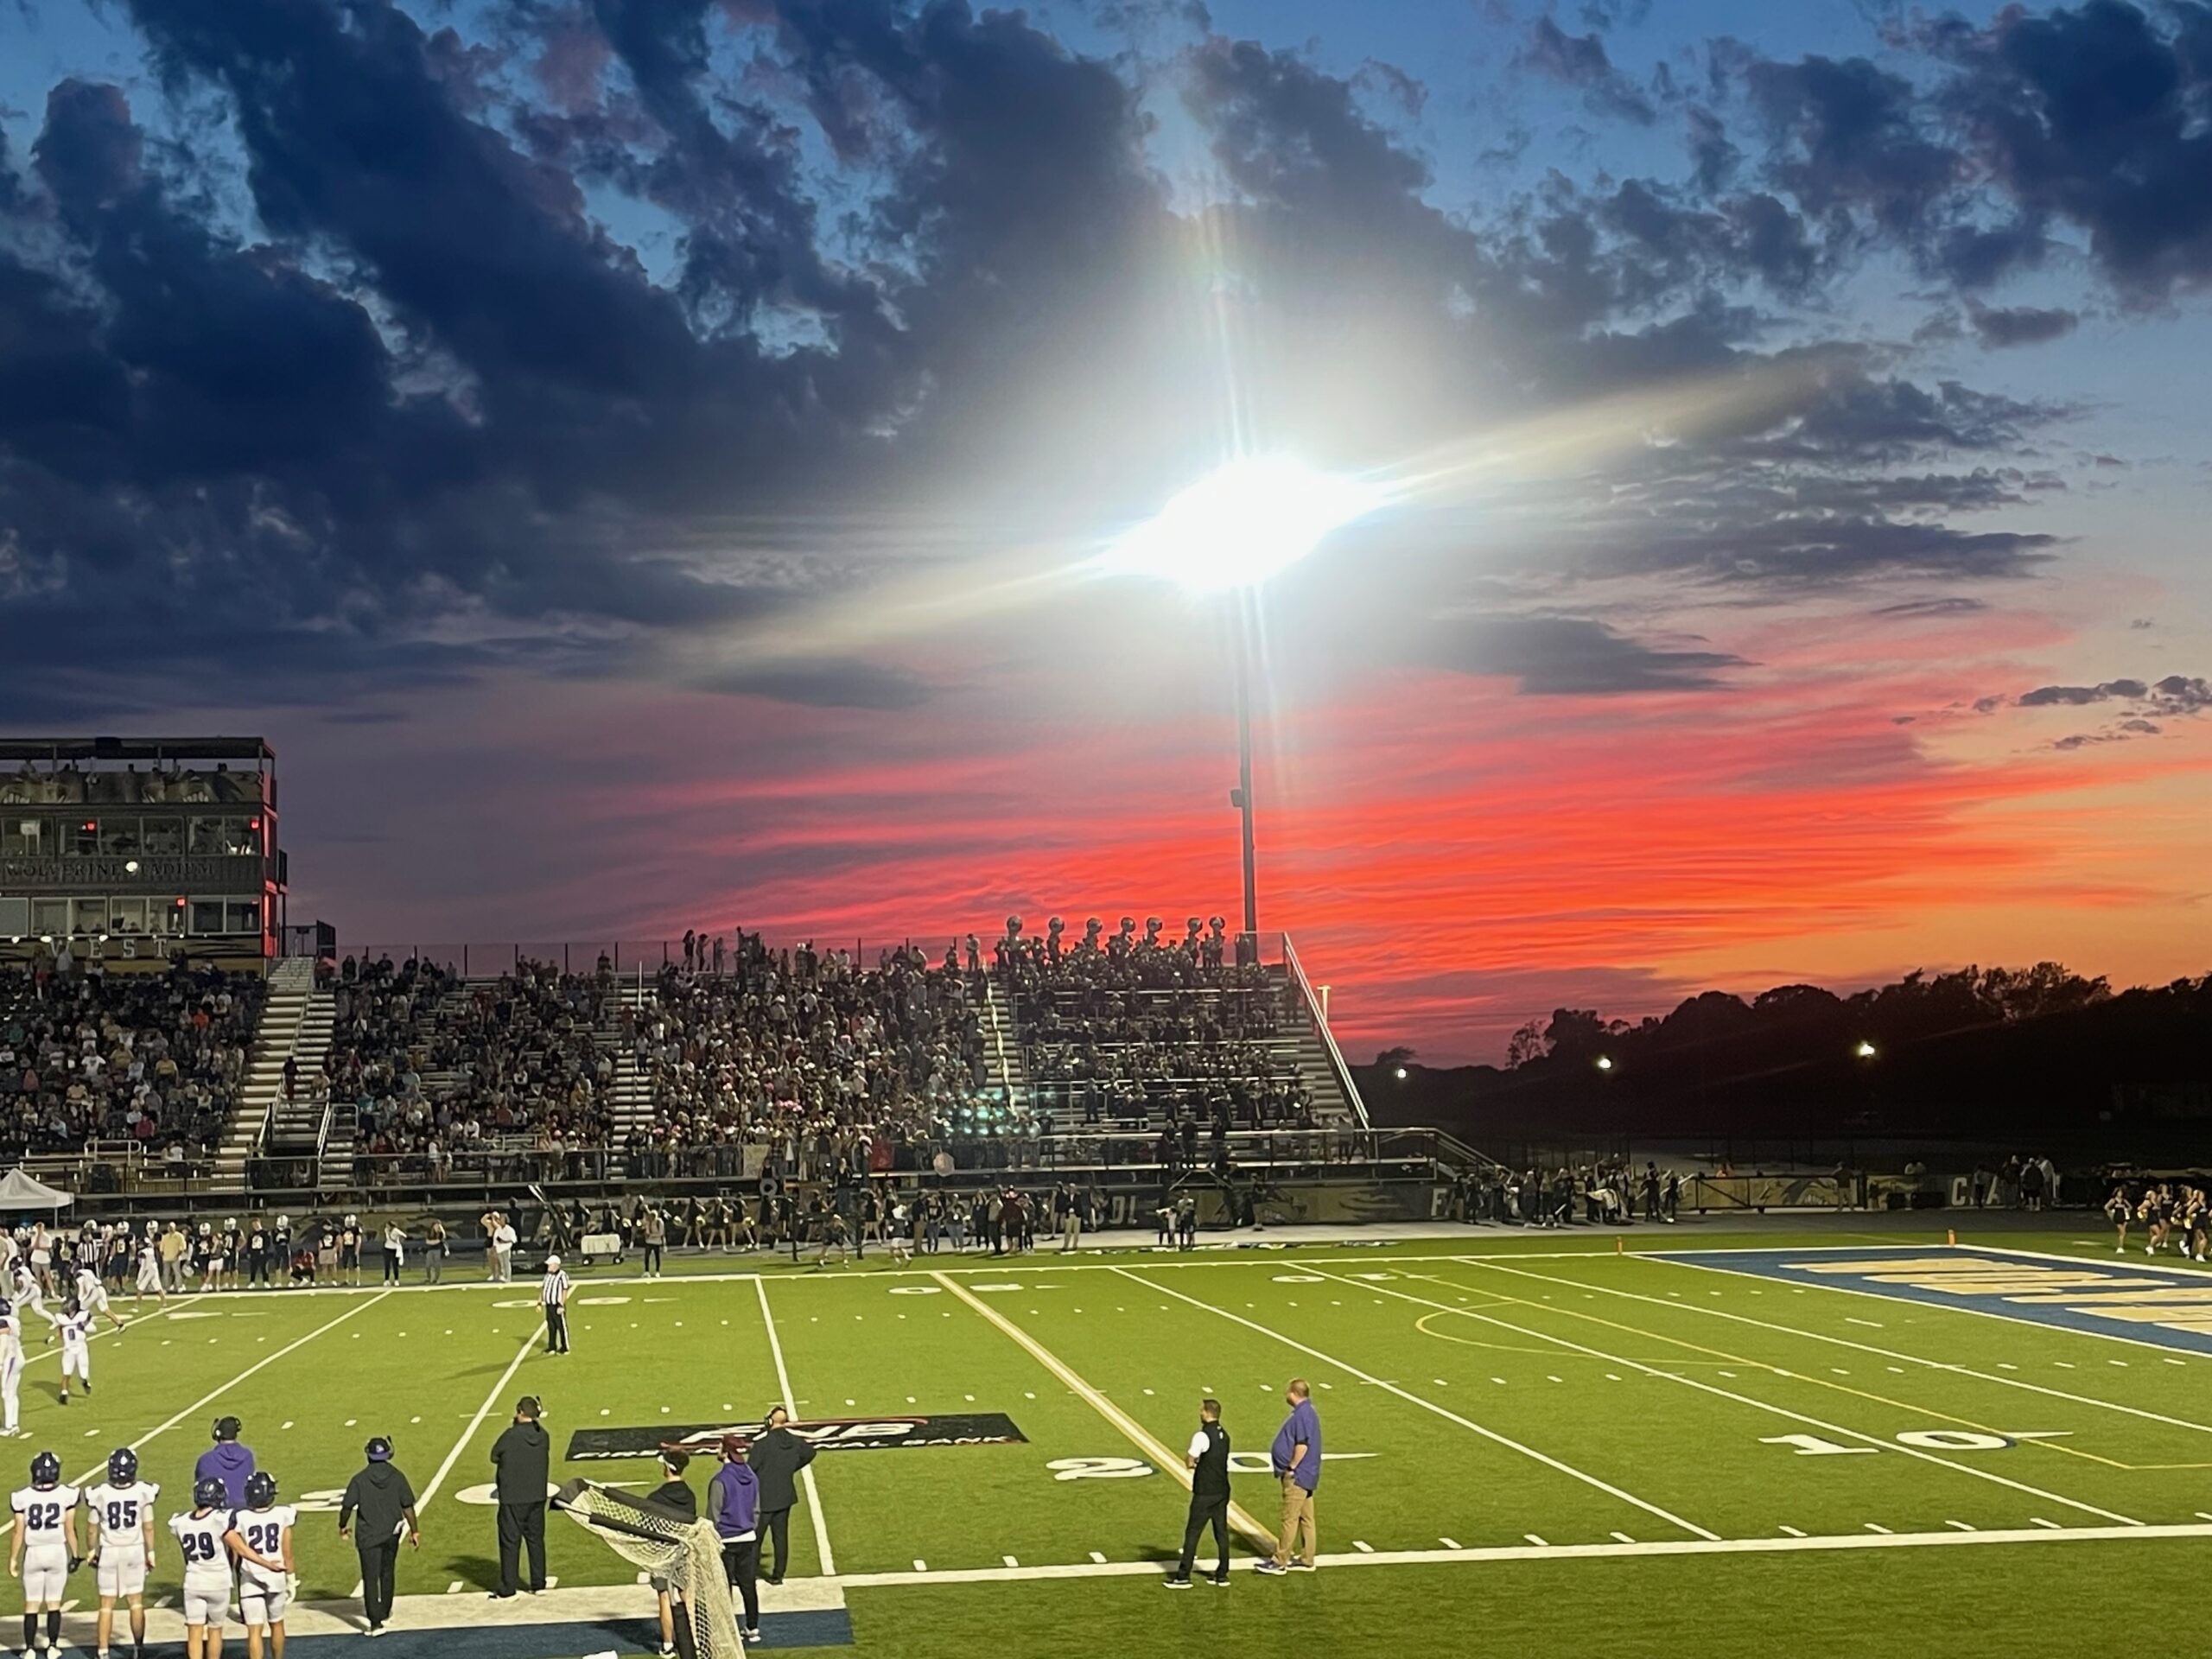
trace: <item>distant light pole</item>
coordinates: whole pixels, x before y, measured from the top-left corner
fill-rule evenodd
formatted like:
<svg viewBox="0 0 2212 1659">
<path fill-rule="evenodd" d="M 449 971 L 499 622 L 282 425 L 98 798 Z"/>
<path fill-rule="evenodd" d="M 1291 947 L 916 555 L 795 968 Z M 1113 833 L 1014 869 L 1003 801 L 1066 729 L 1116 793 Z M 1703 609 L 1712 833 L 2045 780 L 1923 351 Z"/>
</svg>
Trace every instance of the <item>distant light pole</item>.
<svg viewBox="0 0 2212 1659">
<path fill-rule="evenodd" d="M 1104 572 L 1146 575 L 1173 582 L 1194 595 L 1255 592 L 1272 577 L 1308 555 L 1327 535 L 1365 515 L 1382 503 L 1381 492 L 1358 480 L 1322 474 L 1286 456 L 1258 456 L 1233 461 L 1171 499 L 1156 516 L 1134 527 L 1109 547 L 1096 563 Z M 1257 949 L 1255 807 L 1253 781 L 1250 704 L 1251 655 L 1248 618 L 1238 615 L 1234 662 L 1239 775 L 1230 799 L 1240 813 L 1243 935 Z"/>
</svg>

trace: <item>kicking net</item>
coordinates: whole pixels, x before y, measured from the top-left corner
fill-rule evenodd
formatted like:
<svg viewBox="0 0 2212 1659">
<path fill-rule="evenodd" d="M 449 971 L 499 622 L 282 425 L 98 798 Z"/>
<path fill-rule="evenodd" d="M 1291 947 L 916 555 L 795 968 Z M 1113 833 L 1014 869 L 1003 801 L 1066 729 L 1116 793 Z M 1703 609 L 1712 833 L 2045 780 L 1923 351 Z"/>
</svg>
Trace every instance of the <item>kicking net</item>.
<svg viewBox="0 0 2212 1659">
<path fill-rule="evenodd" d="M 685 1650 L 684 1633 L 690 1634 L 689 1650 L 702 1659 L 739 1659 L 742 1650 L 718 1538 L 709 1521 L 685 1522 L 630 1497 L 579 1478 L 565 1484 L 552 1501 L 555 1508 L 582 1525 L 622 1557 L 667 1584 L 681 1602 L 675 1613 L 679 1650 Z"/>
</svg>

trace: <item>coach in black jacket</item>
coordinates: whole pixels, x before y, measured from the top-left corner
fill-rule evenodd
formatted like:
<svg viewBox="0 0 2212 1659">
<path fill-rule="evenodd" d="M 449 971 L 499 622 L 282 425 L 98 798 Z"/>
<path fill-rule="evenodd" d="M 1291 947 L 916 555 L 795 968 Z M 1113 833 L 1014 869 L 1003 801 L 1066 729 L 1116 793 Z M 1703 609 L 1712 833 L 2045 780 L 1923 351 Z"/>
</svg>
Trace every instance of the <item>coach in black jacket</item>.
<svg viewBox="0 0 2212 1659">
<path fill-rule="evenodd" d="M 497 1471 L 495 1484 L 501 1581 L 494 1598 L 511 1598 L 518 1592 L 520 1556 L 526 1544 L 530 1559 L 531 1593 L 542 1592 L 546 1587 L 545 1538 L 544 1528 L 550 1470 L 550 1437 L 539 1423 L 540 1406 L 534 1395 L 519 1400 L 512 1424 L 497 1440 L 490 1455 Z"/>
<path fill-rule="evenodd" d="M 790 1414 L 779 1405 L 766 1413 L 765 1432 L 753 1442 L 747 1459 L 760 1484 L 760 1527 L 772 1541 L 772 1561 L 766 1580 L 771 1585 L 781 1584 L 788 1564 L 788 1534 L 790 1513 L 797 1500 L 796 1477 L 814 1460 L 817 1448 L 792 1433 L 787 1426 Z"/>
</svg>

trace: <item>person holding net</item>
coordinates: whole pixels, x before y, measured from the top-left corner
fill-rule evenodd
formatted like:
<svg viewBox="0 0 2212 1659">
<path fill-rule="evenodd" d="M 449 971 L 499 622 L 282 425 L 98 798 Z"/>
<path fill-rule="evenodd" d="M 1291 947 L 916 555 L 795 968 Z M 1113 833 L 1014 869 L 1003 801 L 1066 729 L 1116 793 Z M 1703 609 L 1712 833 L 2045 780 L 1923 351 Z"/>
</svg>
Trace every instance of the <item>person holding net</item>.
<svg viewBox="0 0 2212 1659">
<path fill-rule="evenodd" d="M 552 1502 L 555 1510 L 569 1517 L 667 1589 L 673 1652 L 683 1659 L 739 1659 L 742 1644 L 730 1597 L 719 1538 L 712 1522 L 690 1516 L 670 1505 L 637 1498 L 577 1478 L 563 1486 Z"/>
</svg>

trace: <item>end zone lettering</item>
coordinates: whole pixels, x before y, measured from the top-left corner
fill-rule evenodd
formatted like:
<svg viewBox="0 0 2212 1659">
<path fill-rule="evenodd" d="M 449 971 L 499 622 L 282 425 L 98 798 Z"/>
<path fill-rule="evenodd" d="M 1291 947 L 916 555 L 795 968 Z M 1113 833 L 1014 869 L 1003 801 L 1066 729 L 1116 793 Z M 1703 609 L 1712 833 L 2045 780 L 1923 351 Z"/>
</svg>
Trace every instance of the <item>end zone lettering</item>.
<svg viewBox="0 0 2212 1659">
<path fill-rule="evenodd" d="M 842 1419 L 789 1423 L 789 1430 L 822 1452 L 1026 1443 L 1026 1437 L 1010 1418 L 1000 1413 L 949 1415 Z M 565 1454 L 570 1462 L 654 1459 L 669 1447 L 702 1454 L 715 1452 L 724 1437 L 734 1434 L 751 1440 L 766 1431 L 758 1420 L 730 1423 L 580 1429 L 573 1432 Z"/>
</svg>

